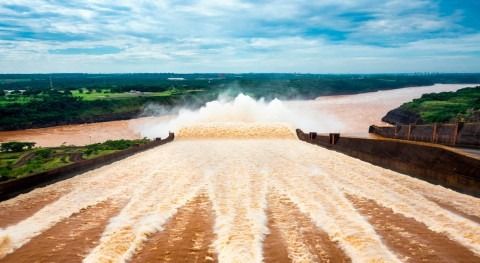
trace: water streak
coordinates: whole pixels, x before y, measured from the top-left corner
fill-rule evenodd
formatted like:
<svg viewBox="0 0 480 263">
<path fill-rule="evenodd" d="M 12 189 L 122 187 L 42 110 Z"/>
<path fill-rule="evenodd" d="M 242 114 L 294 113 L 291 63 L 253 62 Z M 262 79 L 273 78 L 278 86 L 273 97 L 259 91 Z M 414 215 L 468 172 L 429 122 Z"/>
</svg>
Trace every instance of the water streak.
<svg viewBox="0 0 480 263">
<path fill-rule="evenodd" d="M 163 230 L 165 225 L 180 208 L 200 194 L 207 192 L 215 213 L 215 223 L 214 230 L 216 237 L 212 244 L 220 262 L 263 262 L 263 239 L 269 232 L 266 210 L 272 197 L 286 197 L 316 226 L 329 235 L 325 243 L 336 243 L 353 261 L 372 262 L 395 262 L 400 261 L 382 241 L 382 237 L 351 203 L 346 194 L 372 199 L 380 205 L 422 223 L 435 232 L 445 232 L 449 238 L 478 255 L 480 251 L 480 226 L 474 222 L 440 207 L 425 197 L 449 198 L 448 202 L 473 215 L 479 214 L 474 209 L 479 206 L 478 199 L 442 189 L 416 179 L 365 163 L 347 156 L 296 140 L 288 127 L 278 124 L 251 126 L 247 129 L 241 125 L 237 127 L 231 123 L 220 127 L 216 124 L 197 126 L 185 129 L 179 140 L 44 188 L 8 201 L 5 207 L 14 213 L 14 204 L 49 191 L 59 191 L 63 196 L 26 219 L 0 231 L 0 256 L 13 252 L 31 239 L 84 208 L 95 205 L 106 200 L 124 200 L 127 204 L 108 224 L 99 243 L 83 261 L 88 262 L 127 262 L 152 234 Z M 299 261 L 313 261 L 319 258 L 296 233 L 287 231 L 288 227 L 280 221 L 277 226 L 286 238 L 289 256 Z M 209 138 L 218 134 L 220 138 Z"/>
</svg>

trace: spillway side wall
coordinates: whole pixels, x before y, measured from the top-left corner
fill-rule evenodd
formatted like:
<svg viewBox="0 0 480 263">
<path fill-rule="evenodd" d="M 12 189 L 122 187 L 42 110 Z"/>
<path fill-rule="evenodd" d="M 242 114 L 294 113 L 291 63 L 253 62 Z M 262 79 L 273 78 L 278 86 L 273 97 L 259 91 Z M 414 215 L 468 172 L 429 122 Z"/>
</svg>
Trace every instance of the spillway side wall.
<svg viewBox="0 0 480 263">
<path fill-rule="evenodd" d="M 480 123 L 467 123 L 460 122 L 453 124 L 413 125 L 399 125 L 395 127 L 387 126 L 382 127 L 374 125 L 370 126 L 369 132 L 387 138 L 434 143 L 462 147 L 480 148 Z"/>
<path fill-rule="evenodd" d="M 165 144 L 174 140 L 174 135 L 172 132 L 168 137 L 162 140 L 157 140 L 121 151 L 98 157 L 81 161 L 43 172 L 4 182 L 0 182 L 0 201 L 6 200 L 22 193 L 25 193 L 37 187 L 43 186 L 72 177 L 79 174 L 125 158 L 137 153 Z"/>
<path fill-rule="evenodd" d="M 402 173 L 461 192 L 476 196 L 480 196 L 480 160 L 466 155 L 449 150 L 441 146 L 431 145 L 420 143 L 386 139 L 371 139 L 344 137 L 341 137 L 332 145 L 329 136 L 320 135 L 312 136 L 297 129 L 297 135 L 299 139 L 329 149 L 334 150 L 370 163 L 376 165 Z"/>
</svg>

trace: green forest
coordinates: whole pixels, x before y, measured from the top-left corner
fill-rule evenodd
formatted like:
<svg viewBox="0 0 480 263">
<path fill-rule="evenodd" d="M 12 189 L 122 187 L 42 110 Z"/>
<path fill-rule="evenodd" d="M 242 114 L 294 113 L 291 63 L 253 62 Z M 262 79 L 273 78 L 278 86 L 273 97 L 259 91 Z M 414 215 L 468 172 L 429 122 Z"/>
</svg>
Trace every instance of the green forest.
<svg viewBox="0 0 480 263">
<path fill-rule="evenodd" d="M 432 85 L 436 83 L 480 83 L 480 74 L 411 74 L 347 75 L 293 74 L 185 74 L 160 73 L 156 74 L 0 74 L 0 130 L 14 130 L 80 123 L 86 123 L 134 118 L 141 115 L 146 106 L 153 103 L 168 108 L 183 106 L 191 108 L 198 108 L 208 101 L 215 100 L 221 93 L 233 96 L 242 93 L 256 98 L 275 99 L 313 99 L 319 96 L 351 94 L 406 87 Z"/>
<path fill-rule="evenodd" d="M 458 121 L 480 121 L 480 86 L 461 89 L 455 92 L 446 92 L 425 94 L 420 98 L 404 104 L 400 108 L 409 112 L 419 114 L 424 124 L 425 123 L 447 122 Z"/>
</svg>

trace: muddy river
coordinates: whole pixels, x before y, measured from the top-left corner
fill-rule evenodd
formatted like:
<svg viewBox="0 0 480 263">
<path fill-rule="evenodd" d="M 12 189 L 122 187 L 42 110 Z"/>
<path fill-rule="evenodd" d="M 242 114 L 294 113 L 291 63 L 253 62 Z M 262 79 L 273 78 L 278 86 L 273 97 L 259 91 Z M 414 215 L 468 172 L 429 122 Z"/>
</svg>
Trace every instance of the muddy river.
<svg viewBox="0 0 480 263">
<path fill-rule="evenodd" d="M 371 124 L 382 125 L 381 119 L 388 111 L 397 107 L 403 103 L 419 97 L 425 93 L 448 91 L 454 91 L 464 87 L 475 86 L 479 84 L 466 85 L 437 84 L 433 86 L 423 87 L 415 87 L 351 95 L 319 97 L 315 100 L 291 101 L 284 102 L 287 106 L 295 108 L 297 112 L 310 115 L 320 123 L 333 122 L 330 126 L 316 126 L 303 128 L 307 131 L 313 129 L 320 132 L 365 133 Z M 176 116 L 162 116 L 158 117 L 143 118 L 121 121 L 117 121 L 87 124 L 59 126 L 47 128 L 16 131 L 0 132 L 0 142 L 11 141 L 34 141 L 39 146 L 82 145 L 105 141 L 109 139 L 131 139 L 142 138 L 146 135 L 153 137 L 163 136 L 150 133 L 142 134 L 141 127 L 160 124 L 171 119 Z"/>
</svg>

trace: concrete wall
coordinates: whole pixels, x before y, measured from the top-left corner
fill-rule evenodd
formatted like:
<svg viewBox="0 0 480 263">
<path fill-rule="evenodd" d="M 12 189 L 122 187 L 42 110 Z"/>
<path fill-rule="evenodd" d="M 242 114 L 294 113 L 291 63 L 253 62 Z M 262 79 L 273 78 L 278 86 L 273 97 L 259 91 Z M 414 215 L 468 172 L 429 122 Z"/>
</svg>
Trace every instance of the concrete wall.
<svg viewBox="0 0 480 263">
<path fill-rule="evenodd" d="M 476 123 L 465 123 L 461 129 L 458 134 L 457 141 L 460 145 L 469 145 L 471 144 L 476 145 L 480 145 L 480 124 Z"/>
<path fill-rule="evenodd" d="M 299 139 L 329 149 L 337 151 L 373 164 L 437 184 L 465 193 L 477 196 L 480 196 L 480 160 L 466 155 L 451 151 L 442 146 L 396 140 L 384 139 L 371 139 L 340 137 L 334 145 L 330 143 L 328 136 L 315 136 L 315 139 L 300 130 L 297 130 L 297 135 Z"/>
<path fill-rule="evenodd" d="M 172 133 L 165 139 L 161 140 L 159 139 L 146 144 L 139 145 L 125 150 L 87 160 L 83 160 L 78 162 L 47 171 L 4 182 L 0 182 L 0 201 L 8 199 L 31 190 L 37 187 L 43 186 L 72 177 L 79 174 L 125 158 L 139 152 L 165 144 L 174 140 L 174 134 Z"/>
<path fill-rule="evenodd" d="M 392 138 L 404 140 L 427 142 L 435 143 L 453 146 L 466 147 L 480 147 L 480 123 L 458 123 L 454 124 L 446 124 L 424 125 L 401 125 L 394 127 L 381 127 L 373 125 L 369 128 L 369 132 L 387 138 Z"/>
</svg>

